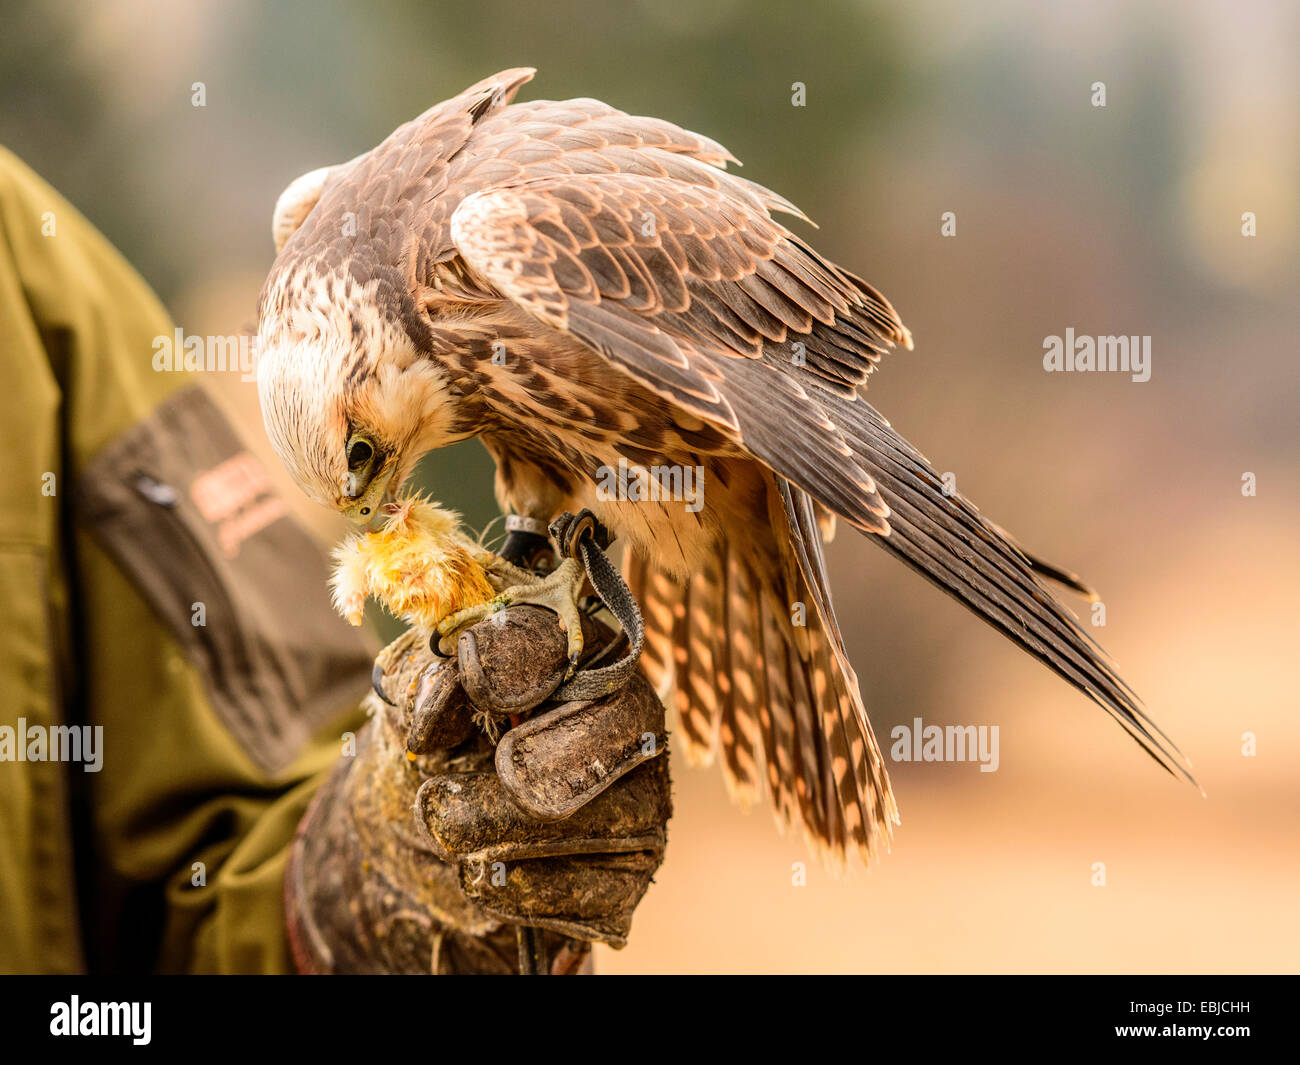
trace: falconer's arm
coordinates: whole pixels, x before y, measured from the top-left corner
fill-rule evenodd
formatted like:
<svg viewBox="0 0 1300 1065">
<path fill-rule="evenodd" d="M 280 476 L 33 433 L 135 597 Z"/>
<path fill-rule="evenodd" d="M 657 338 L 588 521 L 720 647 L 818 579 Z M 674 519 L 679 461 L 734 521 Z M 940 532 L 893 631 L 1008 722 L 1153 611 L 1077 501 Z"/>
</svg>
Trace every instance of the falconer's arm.
<svg viewBox="0 0 1300 1065">
<path fill-rule="evenodd" d="M 291 520 L 260 467 L 191 374 L 162 368 L 160 341 L 175 342 L 173 323 L 145 283 L 89 223 L 16 158 L 0 149 L 0 338 L 5 373 L 0 428 L 5 486 L 0 498 L 0 782 L 0 815 L 5 842 L 0 875 L 0 972 L 288 971 L 281 882 L 290 841 L 318 781 L 339 756 L 345 733 L 358 727 L 371 653 L 329 610 L 324 555 Z"/>
</svg>

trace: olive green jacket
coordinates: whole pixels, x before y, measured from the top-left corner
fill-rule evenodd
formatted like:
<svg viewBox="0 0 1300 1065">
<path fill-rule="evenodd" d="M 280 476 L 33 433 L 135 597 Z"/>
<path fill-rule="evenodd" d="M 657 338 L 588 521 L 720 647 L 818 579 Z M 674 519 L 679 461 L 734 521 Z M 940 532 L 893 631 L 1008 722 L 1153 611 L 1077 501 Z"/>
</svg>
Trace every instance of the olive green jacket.
<svg viewBox="0 0 1300 1065">
<path fill-rule="evenodd" d="M 359 722 L 358 704 L 369 674 L 369 650 L 329 610 L 323 553 L 289 518 L 260 464 L 245 449 L 191 374 L 167 369 L 176 337 L 167 315 L 143 282 L 90 225 L 14 157 L 0 150 L 0 438 L 4 480 L 0 503 L 0 972 L 153 971 L 278 972 L 290 968 L 283 932 L 281 881 L 289 843 L 315 785 Z"/>
</svg>

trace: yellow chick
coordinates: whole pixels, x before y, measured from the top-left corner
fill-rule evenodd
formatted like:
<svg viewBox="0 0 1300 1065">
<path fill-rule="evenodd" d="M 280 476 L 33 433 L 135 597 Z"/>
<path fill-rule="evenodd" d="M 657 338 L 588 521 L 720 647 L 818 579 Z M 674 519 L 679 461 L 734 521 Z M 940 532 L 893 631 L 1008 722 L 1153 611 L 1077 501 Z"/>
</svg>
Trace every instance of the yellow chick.
<svg viewBox="0 0 1300 1065">
<path fill-rule="evenodd" d="M 444 619 L 464 609 L 485 603 L 496 595 L 482 564 L 492 556 L 460 532 L 458 516 L 416 496 L 385 505 L 386 521 L 381 529 L 363 533 L 341 544 L 334 552 L 336 566 L 331 581 L 335 608 L 355 627 L 362 623 L 366 599 L 372 595 L 398 617 L 429 633 Z"/>
</svg>

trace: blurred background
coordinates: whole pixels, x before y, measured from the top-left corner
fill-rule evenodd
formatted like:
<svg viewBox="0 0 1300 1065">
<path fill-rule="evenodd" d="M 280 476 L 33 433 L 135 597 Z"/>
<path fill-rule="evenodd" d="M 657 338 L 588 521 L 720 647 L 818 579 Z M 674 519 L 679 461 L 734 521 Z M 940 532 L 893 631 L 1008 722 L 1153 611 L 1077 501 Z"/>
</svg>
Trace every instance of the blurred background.
<svg viewBox="0 0 1300 1065">
<path fill-rule="evenodd" d="M 501 67 L 538 66 L 521 99 L 595 96 L 629 112 L 654 114 L 722 141 L 746 164 L 745 175 L 781 191 L 818 222 L 817 248 L 882 289 L 912 329 L 917 348 L 885 359 L 868 397 L 989 515 L 1037 552 L 1080 572 L 1103 593 L 1107 626 L 1095 631 L 1162 725 L 1193 760 L 1206 797 L 1166 776 L 1097 708 L 860 537 L 844 532 L 830 550 L 838 609 L 882 747 L 897 723 L 999 725 L 1000 769 L 933 763 L 892 765 L 903 821 L 892 852 L 867 873 L 836 877 L 812 861 L 799 838 L 781 838 L 766 811 L 733 809 L 716 770 L 674 765 L 676 806 L 667 861 L 638 914 L 630 947 L 599 956 L 602 971 L 1282 972 L 1300 969 L 1300 720 L 1295 689 L 1300 362 L 1300 9 L 1288 2 L 908 3 L 657 0 L 623 4 L 546 3 L 68 2 L 0 5 L 0 139 L 78 206 L 148 278 L 187 333 L 228 335 L 253 326 L 257 293 L 271 261 L 270 208 L 294 176 L 370 148 L 399 123 Z M 1066 332 L 1152 336 L 1152 378 L 1043 372 L 1043 339 Z M 425 461 L 424 484 L 478 527 L 494 516 L 488 458 L 474 442 Z M 208 382 L 279 474 L 263 438 L 254 385 L 213 373 Z M 301 513 L 326 541 L 341 531 L 305 502 Z M 944 212 L 956 214 L 956 235 L 940 235 Z M 1244 473 L 1256 475 L 1257 495 L 1242 495 Z M 1253 212 L 1257 235 L 1243 236 L 1243 213 Z"/>
</svg>

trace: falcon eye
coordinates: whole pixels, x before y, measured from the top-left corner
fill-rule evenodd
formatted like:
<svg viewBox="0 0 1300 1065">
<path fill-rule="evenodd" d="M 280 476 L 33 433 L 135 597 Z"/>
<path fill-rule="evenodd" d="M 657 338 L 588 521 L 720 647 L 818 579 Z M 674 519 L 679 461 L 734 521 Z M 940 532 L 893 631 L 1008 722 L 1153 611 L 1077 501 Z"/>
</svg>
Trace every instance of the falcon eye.
<svg viewBox="0 0 1300 1065">
<path fill-rule="evenodd" d="M 355 472 L 363 468 L 373 457 L 374 450 L 371 444 L 363 439 L 357 438 L 350 443 L 347 452 L 348 470 Z"/>
<path fill-rule="evenodd" d="M 362 507 L 360 510 L 360 514 L 363 516 L 368 516 L 371 512 L 371 507 Z"/>
</svg>

